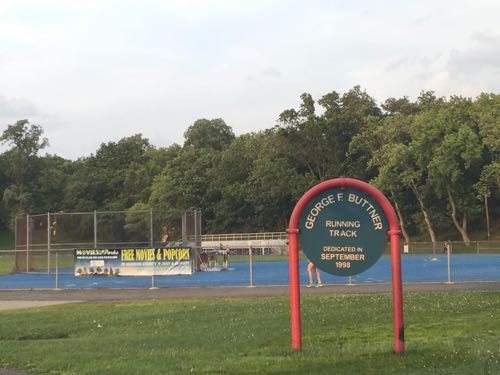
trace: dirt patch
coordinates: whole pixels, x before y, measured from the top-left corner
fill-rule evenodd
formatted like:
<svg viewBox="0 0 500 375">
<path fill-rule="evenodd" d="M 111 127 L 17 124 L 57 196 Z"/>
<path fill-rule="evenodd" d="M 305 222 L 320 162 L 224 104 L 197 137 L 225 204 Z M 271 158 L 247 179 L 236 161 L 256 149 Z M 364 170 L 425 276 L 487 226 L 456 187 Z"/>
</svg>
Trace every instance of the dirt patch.
<svg viewBox="0 0 500 375">
<path fill-rule="evenodd" d="M 11 300 L 9 301 L 0 301 L 0 310 L 4 310 L 21 309 L 27 308 L 42 307 L 52 305 L 57 305 L 69 303 L 74 303 L 79 301 L 63 301 L 65 300 L 59 301 L 47 301 L 31 300 L 33 301 L 27 300 Z"/>
<path fill-rule="evenodd" d="M 6 305 L 7 301 L 38 303 L 48 302 L 47 304 L 89 301 L 151 300 L 158 299 L 181 298 L 230 297 L 283 296 L 288 296 L 290 292 L 289 286 L 260 286 L 256 287 L 193 287 L 146 289 L 123 289 L 105 288 L 52 290 L 54 289 L 36 290 L 0 290 L 0 306 Z M 425 283 L 403 284 L 403 293 L 414 292 L 481 290 L 500 290 L 500 282 L 464 282 L 462 283 Z M 363 293 L 391 293 L 391 284 L 364 284 L 344 285 L 332 284 L 319 288 L 301 288 L 301 294 L 340 294 Z"/>
<path fill-rule="evenodd" d="M 12 369 L 0 369 L 0 375 L 29 375 L 28 373 Z"/>
</svg>

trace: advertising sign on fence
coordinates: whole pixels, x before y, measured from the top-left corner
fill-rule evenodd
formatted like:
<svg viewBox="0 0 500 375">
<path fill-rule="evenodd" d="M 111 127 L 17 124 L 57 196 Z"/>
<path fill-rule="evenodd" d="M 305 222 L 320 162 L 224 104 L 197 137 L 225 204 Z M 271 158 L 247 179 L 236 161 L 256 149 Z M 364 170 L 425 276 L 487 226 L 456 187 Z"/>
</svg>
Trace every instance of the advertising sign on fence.
<svg viewBox="0 0 500 375">
<path fill-rule="evenodd" d="M 192 265 L 191 252 L 189 247 L 167 247 L 163 248 L 138 248 L 116 249 L 75 249 L 75 276 L 129 276 L 192 275 Z"/>
</svg>

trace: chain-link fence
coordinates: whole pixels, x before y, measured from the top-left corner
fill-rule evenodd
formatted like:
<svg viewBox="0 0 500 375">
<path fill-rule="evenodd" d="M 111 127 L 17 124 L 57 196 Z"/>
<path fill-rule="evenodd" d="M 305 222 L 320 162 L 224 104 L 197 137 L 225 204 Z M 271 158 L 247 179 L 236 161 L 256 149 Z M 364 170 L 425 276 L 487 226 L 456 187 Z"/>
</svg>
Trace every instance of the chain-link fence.
<svg viewBox="0 0 500 375">
<path fill-rule="evenodd" d="M 53 267 L 52 258 L 56 249 L 62 257 L 73 257 L 72 250 L 80 248 L 99 248 L 152 247 L 182 242 L 182 226 L 181 219 L 172 219 L 168 212 L 147 210 L 145 211 L 115 211 L 101 212 L 49 213 L 41 215 L 28 215 L 24 217 L 17 218 L 15 231 L 16 235 L 16 253 L 15 271 L 20 272 L 50 272 Z"/>
<path fill-rule="evenodd" d="M 443 241 L 441 242 L 411 242 L 409 245 L 401 244 L 401 246 L 403 253 L 414 254 L 447 254 L 447 245 L 451 253 L 458 254 L 485 254 L 500 253 L 500 241 L 472 241 L 468 244 L 461 241 Z"/>
<path fill-rule="evenodd" d="M 204 285 L 208 282 L 244 284 L 287 283 L 286 265 L 288 261 L 286 240 L 287 236 L 285 232 L 208 235 L 201 235 L 201 213 L 195 210 L 174 219 L 166 213 L 152 210 L 142 211 L 96 212 L 76 213 L 51 213 L 43 215 L 30 215 L 16 220 L 16 250 L 0 252 L 0 275 L 24 273 L 37 273 L 48 274 L 54 277 L 58 272 L 69 279 L 63 285 L 76 285 L 74 280 L 75 258 L 74 249 L 152 247 L 169 246 L 184 243 L 200 251 L 194 252 L 193 263 L 194 269 L 208 271 L 221 269 L 229 271 L 220 273 L 220 277 L 203 275 L 187 278 L 167 278 L 157 283 L 181 282 L 187 285 Z M 481 280 L 499 281 L 500 277 L 500 240 L 494 241 L 473 241 L 468 244 L 458 241 L 401 243 L 404 282 L 447 282 Z M 348 283 L 371 282 L 386 282 L 383 275 L 389 275 L 390 259 L 385 255 L 371 270 L 349 279 Z M 330 283 L 348 282 L 332 276 Z M 108 283 L 121 283 L 125 282 L 109 278 Z M 82 285 L 85 287 L 102 284 L 94 280 L 90 285 Z M 243 280 L 235 279 L 236 271 Z M 229 255 L 229 267 L 226 262 L 225 255 Z"/>
<path fill-rule="evenodd" d="M 254 286 L 289 285 L 289 268 L 287 256 L 273 255 L 262 255 L 262 249 L 240 249 L 236 252 L 230 251 L 225 259 L 224 254 L 215 253 L 212 259 L 209 254 L 201 270 L 207 272 L 195 272 L 191 275 L 163 276 L 106 277 L 102 276 L 75 276 L 74 251 L 51 250 L 51 273 L 10 273 L 14 267 L 15 251 L 0 251 L 0 265 L 10 263 L 8 267 L 0 268 L 0 273 L 4 270 L 8 273 L 0 277 L 0 289 L 34 289 L 111 288 L 199 287 L 216 286 Z M 403 283 L 450 283 L 483 281 L 500 282 L 500 253 L 478 254 L 422 254 L 409 253 L 402 256 L 402 269 Z M 346 285 L 373 283 L 391 283 L 391 260 L 389 256 L 383 256 L 374 266 L 360 274 L 348 277 L 334 276 L 321 271 L 321 279 L 325 285 L 341 284 Z M 302 256 L 299 264 L 301 285 L 307 285 L 307 260 Z M 47 250 L 32 250 L 35 259 L 41 258 L 37 254 Z"/>
</svg>

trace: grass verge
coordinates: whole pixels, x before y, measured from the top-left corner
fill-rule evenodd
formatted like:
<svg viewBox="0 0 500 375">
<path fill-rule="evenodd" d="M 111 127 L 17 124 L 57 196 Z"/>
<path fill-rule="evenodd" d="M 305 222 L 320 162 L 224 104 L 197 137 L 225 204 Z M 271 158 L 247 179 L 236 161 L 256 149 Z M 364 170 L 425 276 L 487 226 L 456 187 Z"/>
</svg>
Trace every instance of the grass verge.
<svg viewBox="0 0 500 375">
<path fill-rule="evenodd" d="M 9 274 L 15 271 L 15 253 L 11 251 L 0 251 L 0 276 Z"/>
<path fill-rule="evenodd" d="M 458 292 L 452 293 L 414 293 L 405 296 L 406 352 L 400 356 L 392 354 L 391 295 L 307 295 L 302 298 L 303 351 L 293 354 L 290 345 L 288 297 L 220 299 L 187 299 L 117 303 L 87 303 L 22 310 L 1 312 L 0 339 L 1 351 L 0 366 L 27 370 L 37 373 L 64 374 L 184 374 L 188 373 L 221 374 L 434 374 L 500 374 L 500 292 Z"/>
</svg>

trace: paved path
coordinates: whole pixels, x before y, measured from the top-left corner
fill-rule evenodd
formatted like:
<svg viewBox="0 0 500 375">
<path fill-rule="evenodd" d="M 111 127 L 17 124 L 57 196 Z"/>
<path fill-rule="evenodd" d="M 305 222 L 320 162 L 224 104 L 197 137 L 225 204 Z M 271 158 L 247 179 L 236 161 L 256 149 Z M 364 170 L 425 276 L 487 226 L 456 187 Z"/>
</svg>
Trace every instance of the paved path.
<svg viewBox="0 0 500 375">
<path fill-rule="evenodd" d="M 0 375 L 30 375 L 30 374 L 18 370 L 10 369 L 0 369 Z"/>
<path fill-rule="evenodd" d="M 112 289 L 104 288 L 55 290 L 51 289 L 25 290 L 14 289 L 8 290 L 0 290 L 0 309 L 5 309 L 10 305 L 15 306 L 16 302 L 20 307 L 28 307 L 31 301 L 36 307 L 42 304 L 84 301 L 105 301 L 138 300 L 180 298 L 221 297 L 240 297 L 289 295 L 289 286 L 223 287 L 193 287 L 146 289 L 141 288 L 129 289 Z M 459 283 L 416 283 L 404 284 L 403 292 L 447 291 L 480 290 L 500 290 L 500 282 L 463 282 Z M 370 284 L 343 285 L 333 284 L 318 288 L 309 288 L 301 287 L 301 294 L 338 294 L 361 293 L 391 293 L 391 284 Z"/>
</svg>

